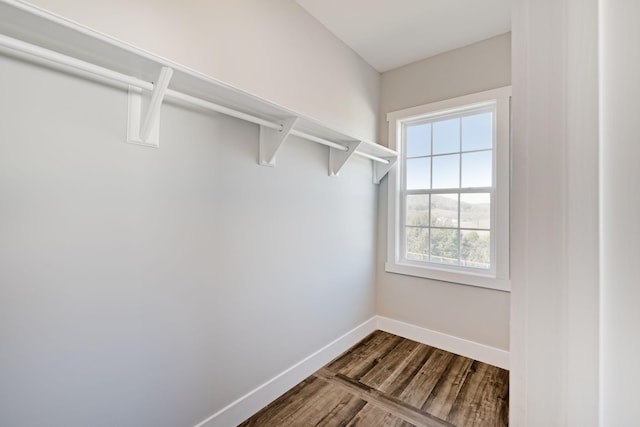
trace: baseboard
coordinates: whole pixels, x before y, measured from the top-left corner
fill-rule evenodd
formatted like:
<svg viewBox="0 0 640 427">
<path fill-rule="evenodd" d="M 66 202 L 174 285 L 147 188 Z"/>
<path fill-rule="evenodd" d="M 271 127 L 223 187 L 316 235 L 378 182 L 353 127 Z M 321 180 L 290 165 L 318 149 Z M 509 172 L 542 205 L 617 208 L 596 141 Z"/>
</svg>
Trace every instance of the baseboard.
<svg viewBox="0 0 640 427">
<path fill-rule="evenodd" d="M 464 339 L 428 329 L 411 324 L 381 316 L 376 316 L 377 324 L 377 329 L 387 332 L 409 339 L 460 355 L 493 365 L 505 369 L 509 369 L 509 352 L 507 351 Z"/>
<path fill-rule="evenodd" d="M 300 382 L 377 329 L 425 344 L 509 370 L 509 352 L 400 321 L 380 316 L 375 316 L 335 340 L 230 404 L 196 425 L 195 427 L 223 427 L 236 426 L 254 414 Z"/>
<path fill-rule="evenodd" d="M 377 329 L 377 315 L 368 320 L 307 357 L 260 386 L 238 399 L 196 425 L 195 427 L 224 427 L 235 426 L 247 419 L 281 395 L 335 358 Z"/>
</svg>

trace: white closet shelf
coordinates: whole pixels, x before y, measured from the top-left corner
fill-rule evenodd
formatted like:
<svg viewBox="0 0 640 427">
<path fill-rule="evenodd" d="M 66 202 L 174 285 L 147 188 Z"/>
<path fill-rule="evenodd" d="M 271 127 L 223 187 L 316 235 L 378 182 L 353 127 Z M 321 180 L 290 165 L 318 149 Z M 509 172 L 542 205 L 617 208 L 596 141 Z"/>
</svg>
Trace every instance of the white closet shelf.
<svg viewBox="0 0 640 427">
<path fill-rule="evenodd" d="M 337 175 L 352 154 L 373 160 L 373 181 L 378 184 L 397 160 L 397 153 L 389 148 L 345 133 L 305 116 L 219 81 L 211 77 L 150 53 L 28 4 L 15 0 L 0 0 L 0 53 L 115 85 L 129 88 L 129 110 L 128 141 L 158 147 L 159 110 L 163 100 L 186 103 L 258 124 L 260 128 L 260 164 L 273 167 L 279 148 L 290 134 L 328 146 L 330 151 L 329 175 Z M 143 115 L 141 98 L 142 92 L 152 93 L 151 101 Z"/>
</svg>

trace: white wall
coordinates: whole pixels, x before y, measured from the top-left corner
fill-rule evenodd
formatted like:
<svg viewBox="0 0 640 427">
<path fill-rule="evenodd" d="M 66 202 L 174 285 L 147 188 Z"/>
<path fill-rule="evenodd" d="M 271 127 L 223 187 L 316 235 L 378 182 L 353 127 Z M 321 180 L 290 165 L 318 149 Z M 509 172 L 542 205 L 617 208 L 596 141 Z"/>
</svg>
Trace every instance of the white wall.
<svg viewBox="0 0 640 427">
<path fill-rule="evenodd" d="M 163 106 L 160 149 L 125 144 L 127 101 L 125 92 L 0 57 L 0 117 L 0 254 L 0 426 L 39 426 L 192 426 L 375 314 L 374 268 L 376 188 L 371 182 L 371 166 L 368 160 L 356 158 L 335 179 L 327 176 L 328 150 L 323 146 L 293 138 L 285 143 L 275 169 L 257 166 L 258 128 L 250 123 L 167 105 Z"/>
<path fill-rule="evenodd" d="M 640 352 L 640 341 L 637 336 L 640 323 L 640 289 L 636 262 L 640 257 L 640 226 L 637 213 L 640 209 L 640 194 L 637 187 L 640 180 L 640 167 L 638 169 L 640 124 L 637 105 L 640 94 L 640 30 L 636 19 L 640 14 L 640 3 L 633 1 L 616 0 L 599 2 L 600 11 L 601 117 L 601 247 L 602 281 L 601 302 L 602 316 L 601 427 L 638 425 L 640 418 L 640 407 L 637 389 L 640 379 L 637 356 Z"/>
<path fill-rule="evenodd" d="M 94 29 L 189 67 L 305 115 L 318 119 L 358 137 L 375 140 L 378 104 L 379 74 L 302 8 L 293 0 L 161 0 L 109 0 L 95 1 L 73 0 L 31 0 L 32 3 Z"/>
<path fill-rule="evenodd" d="M 457 337 L 505 350 L 509 350 L 509 293 L 498 291 L 388 273 L 383 270 L 386 256 L 387 179 L 380 186 L 379 200 L 377 290 L 377 306 L 378 314 Z M 387 141 L 387 125 L 384 119 L 388 112 L 486 90 L 509 85 L 511 81 L 511 47 L 510 34 L 505 34 L 475 44 L 420 61 L 382 74 L 381 90 L 380 129 L 381 140 Z"/>
<path fill-rule="evenodd" d="M 582 427 L 598 425 L 598 397 L 599 299 L 598 214 L 599 199 L 598 184 L 598 6 L 596 0 L 516 0 L 513 7 L 512 198 L 511 244 L 512 310 L 511 333 L 510 424 L 518 426 L 571 426 Z M 629 426 L 637 424 L 637 419 L 612 425 Z"/>
</svg>

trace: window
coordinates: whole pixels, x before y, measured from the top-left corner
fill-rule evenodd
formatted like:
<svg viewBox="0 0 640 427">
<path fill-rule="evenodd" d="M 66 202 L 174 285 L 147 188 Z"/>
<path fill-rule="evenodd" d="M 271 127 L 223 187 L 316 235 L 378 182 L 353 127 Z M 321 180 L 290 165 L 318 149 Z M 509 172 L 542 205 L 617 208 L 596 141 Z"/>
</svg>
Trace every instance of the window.
<svg viewBox="0 0 640 427">
<path fill-rule="evenodd" d="M 387 271 L 463 284 L 508 290 L 509 198 L 509 113 L 510 87 L 507 87 L 399 111 L 388 114 L 390 145 L 400 153 L 399 163 L 389 175 L 389 211 Z"/>
</svg>

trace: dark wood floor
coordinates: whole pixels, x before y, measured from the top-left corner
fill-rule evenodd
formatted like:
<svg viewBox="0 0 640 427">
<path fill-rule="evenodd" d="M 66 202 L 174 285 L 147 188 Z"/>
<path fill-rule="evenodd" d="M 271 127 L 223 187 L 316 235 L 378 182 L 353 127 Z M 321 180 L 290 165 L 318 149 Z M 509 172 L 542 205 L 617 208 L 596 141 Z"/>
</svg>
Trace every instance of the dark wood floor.
<svg viewBox="0 0 640 427">
<path fill-rule="evenodd" d="M 258 426 L 286 427 L 292 426 L 431 427 L 491 427 L 508 425 L 508 371 L 380 331 L 376 331 L 323 368 L 309 377 L 243 423 L 241 427 Z"/>
</svg>

